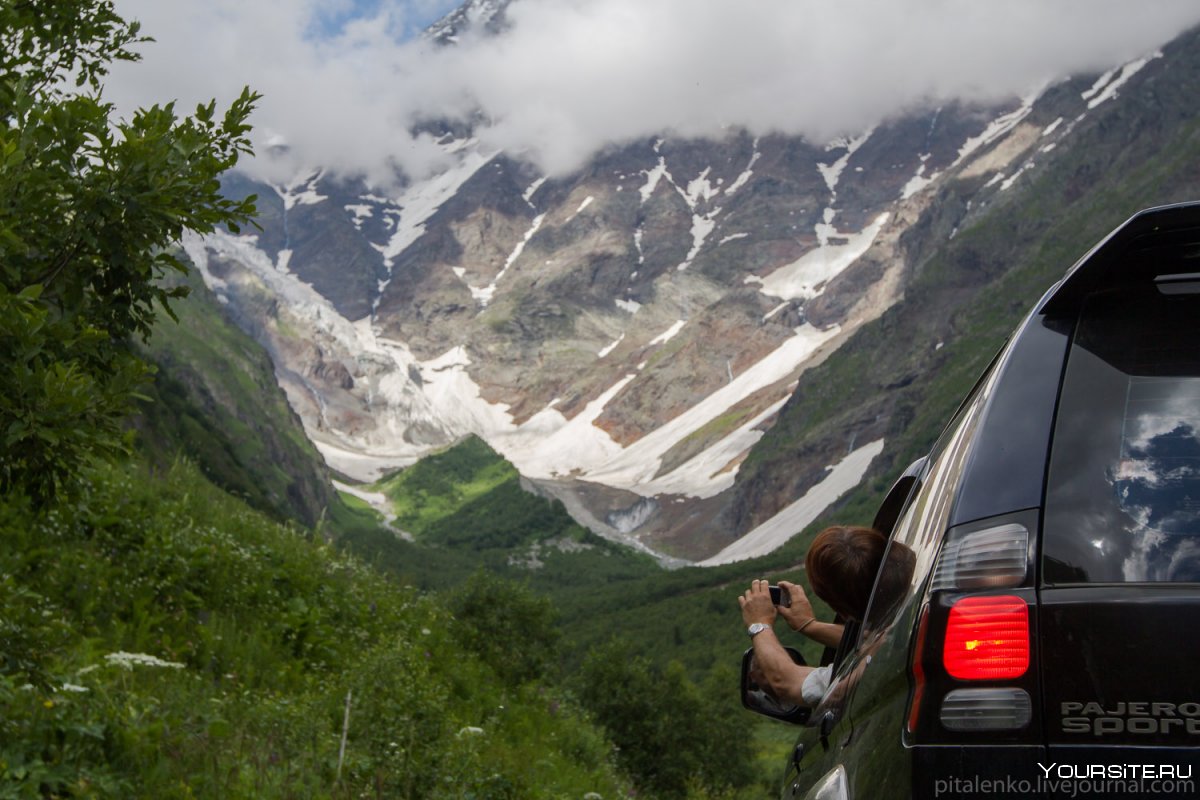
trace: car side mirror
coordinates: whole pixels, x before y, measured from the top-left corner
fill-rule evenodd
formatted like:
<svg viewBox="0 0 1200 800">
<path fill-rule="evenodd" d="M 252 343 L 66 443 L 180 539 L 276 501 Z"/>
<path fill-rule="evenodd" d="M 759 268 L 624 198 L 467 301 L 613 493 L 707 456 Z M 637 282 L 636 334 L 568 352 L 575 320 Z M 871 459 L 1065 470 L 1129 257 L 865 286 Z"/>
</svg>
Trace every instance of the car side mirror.
<svg viewBox="0 0 1200 800">
<path fill-rule="evenodd" d="M 741 674 L 741 698 L 743 707 L 758 714 L 794 724 L 804 723 L 809 717 L 812 710 L 807 707 L 776 697 L 765 683 L 761 683 L 755 678 L 759 674 L 755 660 L 753 647 L 745 651 L 742 659 Z M 784 647 L 794 663 L 805 667 L 806 663 L 799 651 L 791 647 Z"/>
</svg>

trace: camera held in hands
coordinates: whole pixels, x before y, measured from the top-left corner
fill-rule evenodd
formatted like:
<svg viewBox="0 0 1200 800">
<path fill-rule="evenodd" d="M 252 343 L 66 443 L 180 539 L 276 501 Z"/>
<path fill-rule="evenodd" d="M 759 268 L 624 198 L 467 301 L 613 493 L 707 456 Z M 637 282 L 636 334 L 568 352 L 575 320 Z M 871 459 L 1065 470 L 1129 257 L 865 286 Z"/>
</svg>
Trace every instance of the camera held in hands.
<svg viewBox="0 0 1200 800">
<path fill-rule="evenodd" d="M 769 590 L 773 604 L 777 606 L 790 607 L 791 603 L 790 593 L 785 589 L 776 585 L 770 585 Z"/>
</svg>

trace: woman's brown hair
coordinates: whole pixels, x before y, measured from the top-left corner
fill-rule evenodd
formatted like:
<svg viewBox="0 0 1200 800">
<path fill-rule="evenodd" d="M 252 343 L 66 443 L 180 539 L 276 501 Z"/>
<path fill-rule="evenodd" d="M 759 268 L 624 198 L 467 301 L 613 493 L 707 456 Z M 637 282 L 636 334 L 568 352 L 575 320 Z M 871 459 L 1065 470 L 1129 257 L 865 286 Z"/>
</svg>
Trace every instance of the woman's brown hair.
<svg viewBox="0 0 1200 800">
<path fill-rule="evenodd" d="M 884 535 L 875 529 L 856 526 L 832 526 L 820 532 L 814 540 L 806 556 L 805 565 L 809 581 L 815 593 L 836 612 L 847 618 L 860 620 L 864 617 L 875 579 L 878 573 L 887 541 Z"/>
</svg>

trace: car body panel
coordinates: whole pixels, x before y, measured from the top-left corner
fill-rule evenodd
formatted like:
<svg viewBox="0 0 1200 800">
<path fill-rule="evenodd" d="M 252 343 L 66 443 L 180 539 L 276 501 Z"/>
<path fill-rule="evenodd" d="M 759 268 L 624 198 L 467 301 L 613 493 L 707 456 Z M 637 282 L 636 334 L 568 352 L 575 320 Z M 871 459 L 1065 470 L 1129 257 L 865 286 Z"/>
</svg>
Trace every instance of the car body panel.
<svg viewBox="0 0 1200 800">
<path fill-rule="evenodd" d="M 894 526 L 886 560 L 906 552 L 912 573 L 899 590 L 879 578 L 862 628 L 851 626 L 835 663 L 835 683 L 799 734 L 795 758 L 785 775 L 782 797 L 801 798 L 834 789 L 848 797 L 1065 796 L 1081 788 L 1055 771 L 1105 764 L 1149 764 L 1200 774 L 1200 586 L 1191 571 L 1174 572 L 1175 582 L 1087 582 L 1106 571 L 1045 561 L 1043 525 L 1067 531 L 1071 518 L 1058 515 L 1052 525 L 1046 509 L 1047 478 L 1057 457 L 1060 471 L 1073 469 L 1067 437 L 1061 434 L 1065 374 L 1069 373 L 1078 317 L 1097 293 L 1110 289 L 1200 295 L 1200 202 L 1147 210 L 1134 216 L 1093 248 L 1034 306 L 951 420 L 928 456 L 905 472 L 881 506 L 876 518 Z M 962 597 L 999 593 L 1022 600 L 1029 608 L 1030 666 L 1020 677 L 1000 682 L 965 682 L 949 675 L 938 653 L 951 607 Z M 931 576 L 946 541 L 1001 524 L 1019 524 L 1028 531 L 1027 573 L 1019 584 L 993 590 L 933 589 Z M 952 731 L 939 721 L 942 698 L 957 687 L 994 685 L 1029 693 L 1032 708 L 1028 724 L 1014 730 Z M 923 693 L 913 712 L 915 658 L 923 675 Z M 1185 343 L 1172 346 L 1200 348 L 1200 327 Z M 926 648 L 917 653 L 913 641 L 923 626 Z M 1174 503 L 1185 505 L 1193 499 L 1184 491 Z M 1078 421 L 1084 439 L 1092 422 Z M 1080 536 L 1088 533 L 1081 513 Z"/>
</svg>

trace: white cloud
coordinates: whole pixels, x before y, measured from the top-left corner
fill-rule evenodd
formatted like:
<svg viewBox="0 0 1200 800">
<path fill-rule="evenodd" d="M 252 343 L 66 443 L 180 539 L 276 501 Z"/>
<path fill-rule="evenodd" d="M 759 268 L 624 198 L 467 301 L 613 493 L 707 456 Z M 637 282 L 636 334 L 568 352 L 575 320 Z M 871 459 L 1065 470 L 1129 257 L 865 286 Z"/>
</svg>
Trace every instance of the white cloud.
<svg viewBox="0 0 1200 800">
<path fill-rule="evenodd" d="M 1049 78 L 1109 68 L 1155 49 L 1200 19 L 1200 5 L 1193 0 L 1010 0 L 1000 4 L 963 0 L 843 0 L 833 3 L 768 0 L 514 0 L 507 13 L 512 27 L 501 37 L 464 36 L 457 47 L 437 48 L 419 40 L 397 41 L 419 12 L 427 14 L 434 0 L 411 4 L 382 0 L 370 15 L 351 21 L 331 39 L 314 35 L 314 15 L 344 12 L 348 0 L 118 0 L 117 6 L 159 41 L 143 48 L 144 63 L 114 70 L 108 93 L 123 108 L 178 97 L 184 105 L 215 97 L 227 103 L 246 83 L 266 95 L 254 120 L 261 143 L 274 133 L 285 137 L 298 161 L 346 172 L 386 175 L 390 163 L 415 174 L 430 170 L 445 156 L 426 138 L 409 136 L 408 129 L 419 118 L 466 118 L 477 109 L 489 123 L 478 132 L 485 145 L 521 154 L 551 173 L 573 170 L 603 146 L 666 132 L 692 136 L 719 136 L 732 125 L 755 133 L 786 132 L 824 141 L 912 107 L 962 99 L 995 99 L 1017 94 Z"/>
</svg>

